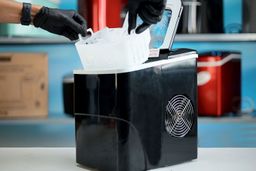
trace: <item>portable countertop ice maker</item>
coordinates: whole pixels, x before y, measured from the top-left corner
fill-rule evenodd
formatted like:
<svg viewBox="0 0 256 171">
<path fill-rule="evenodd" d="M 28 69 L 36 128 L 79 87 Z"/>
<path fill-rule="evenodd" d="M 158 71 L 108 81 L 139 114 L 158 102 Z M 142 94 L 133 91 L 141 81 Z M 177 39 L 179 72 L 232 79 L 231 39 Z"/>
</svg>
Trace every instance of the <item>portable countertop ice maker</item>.
<svg viewBox="0 0 256 171">
<path fill-rule="evenodd" d="M 197 158 L 197 64 L 196 59 L 198 55 L 195 51 L 181 49 L 174 51 L 163 51 L 158 58 L 151 58 L 143 64 L 125 70 L 102 72 L 98 71 L 78 70 L 74 71 L 75 107 L 76 141 L 76 160 L 80 165 L 103 171 L 142 171 L 171 165 L 195 159 Z M 172 40 L 169 40 L 169 48 L 177 28 L 173 28 Z M 171 2 L 180 2 L 180 0 L 172 0 Z"/>
</svg>

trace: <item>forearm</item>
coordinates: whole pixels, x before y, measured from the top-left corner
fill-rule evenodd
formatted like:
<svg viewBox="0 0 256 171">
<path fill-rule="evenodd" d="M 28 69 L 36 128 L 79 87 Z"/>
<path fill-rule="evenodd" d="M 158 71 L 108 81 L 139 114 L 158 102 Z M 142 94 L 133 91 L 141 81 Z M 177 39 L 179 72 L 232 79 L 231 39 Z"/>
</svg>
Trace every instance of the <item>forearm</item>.
<svg viewBox="0 0 256 171">
<path fill-rule="evenodd" d="M 22 3 L 19 3 L 12 0 L 0 0 L 0 23 L 20 23 L 21 14 L 22 8 Z M 34 16 L 38 13 L 41 8 L 41 6 L 36 5 L 32 5 L 31 14 L 31 18 L 33 22 L 33 20 Z"/>
</svg>

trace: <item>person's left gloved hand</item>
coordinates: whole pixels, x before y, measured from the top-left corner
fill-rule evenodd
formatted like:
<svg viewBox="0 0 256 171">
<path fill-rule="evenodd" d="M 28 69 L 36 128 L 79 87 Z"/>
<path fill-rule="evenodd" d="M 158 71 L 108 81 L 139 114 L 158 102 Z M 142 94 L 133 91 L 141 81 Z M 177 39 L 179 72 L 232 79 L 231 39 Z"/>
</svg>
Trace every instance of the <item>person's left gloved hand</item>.
<svg viewBox="0 0 256 171">
<path fill-rule="evenodd" d="M 130 31 L 137 28 L 136 29 L 135 31 L 136 33 L 140 33 L 144 31 L 148 28 L 151 26 L 149 25 L 155 24 L 160 21 L 161 21 L 163 13 L 165 8 L 166 2 L 166 0 L 129 0 L 128 2 L 129 22 L 128 33 L 132 32 Z M 138 14 L 143 21 L 143 22 L 141 25 L 136 28 L 136 19 L 137 21 L 137 16 Z"/>
<path fill-rule="evenodd" d="M 42 7 L 40 11 L 36 14 L 34 18 L 33 23 L 35 27 L 39 27 L 52 33 L 65 36 L 71 40 L 77 40 L 78 38 L 78 34 L 81 34 L 84 38 L 86 35 L 87 25 L 85 19 L 81 16 L 75 11 L 70 10 L 66 10 L 54 9 L 46 7 Z"/>
</svg>

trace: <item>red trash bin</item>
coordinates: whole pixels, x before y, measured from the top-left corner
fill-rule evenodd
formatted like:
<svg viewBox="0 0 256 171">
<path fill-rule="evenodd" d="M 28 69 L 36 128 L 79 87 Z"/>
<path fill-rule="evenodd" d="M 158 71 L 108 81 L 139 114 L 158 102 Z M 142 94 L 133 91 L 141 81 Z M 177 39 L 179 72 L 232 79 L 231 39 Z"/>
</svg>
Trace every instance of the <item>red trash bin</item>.
<svg viewBox="0 0 256 171">
<path fill-rule="evenodd" d="M 222 52 L 210 52 L 199 55 L 198 64 L 198 114 L 202 116 L 220 116 L 227 113 L 234 112 L 239 112 L 241 108 L 241 54 L 237 52 Z"/>
</svg>

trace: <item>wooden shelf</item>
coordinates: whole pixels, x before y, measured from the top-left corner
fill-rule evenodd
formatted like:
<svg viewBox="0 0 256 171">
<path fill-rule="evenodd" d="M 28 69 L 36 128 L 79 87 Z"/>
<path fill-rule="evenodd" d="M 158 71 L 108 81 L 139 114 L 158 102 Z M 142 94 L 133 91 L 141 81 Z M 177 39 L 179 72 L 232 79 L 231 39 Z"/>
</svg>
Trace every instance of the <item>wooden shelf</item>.
<svg viewBox="0 0 256 171">
<path fill-rule="evenodd" d="M 43 125 L 73 125 L 74 123 L 74 118 L 65 116 L 58 116 L 60 117 L 56 117 L 38 118 L 31 118 L 13 119 L 0 119 L 0 126 L 9 125 Z"/>
<path fill-rule="evenodd" d="M 7 44 L 5 45 L 12 44 L 30 44 L 66 44 L 75 43 L 71 41 L 64 37 L 54 36 L 52 37 L 0 37 L 0 44 Z"/>
<path fill-rule="evenodd" d="M 178 42 L 256 42 L 256 33 L 242 33 L 240 34 L 177 34 L 175 38 L 175 41 Z"/>
<path fill-rule="evenodd" d="M 175 38 L 176 43 L 177 42 L 256 42 L 256 33 L 243 33 L 239 34 L 177 34 Z M 67 38 L 58 36 L 56 36 L 51 37 L 0 37 L 0 44 L 28 44 L 71 44 L 75 42 L 73 42 L 68 40 Z"/>
</svg>

